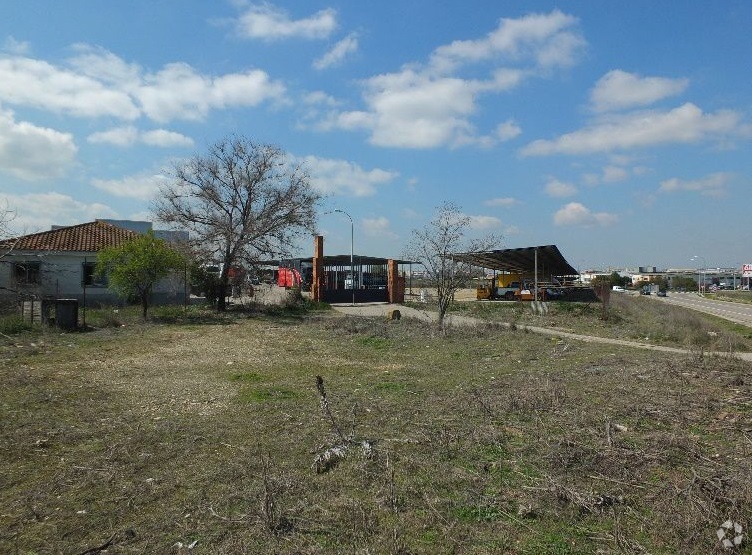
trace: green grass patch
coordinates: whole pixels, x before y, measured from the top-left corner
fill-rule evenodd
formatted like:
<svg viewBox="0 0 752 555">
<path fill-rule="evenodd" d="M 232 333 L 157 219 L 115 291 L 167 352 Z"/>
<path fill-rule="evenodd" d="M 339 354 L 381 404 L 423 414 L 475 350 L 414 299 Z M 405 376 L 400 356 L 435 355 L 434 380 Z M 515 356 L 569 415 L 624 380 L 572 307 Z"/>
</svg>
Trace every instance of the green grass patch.
<svg viewBox="0 0 752 555">
<path fill-rule="evenodd" d="M 383 382 L 375 385 L 374 389 L 379 392 L 383 392 L 402 393 L 407 391 L 407 385 L 403 383 L 393 382 Z"/>
<path fill-rule="evenodd" d="M 730 357 L 669 354 L 567 340 L 568 349 L 547 337 L 489 326 L 441 329 L 407 319 L 386 325 L 382 318 L 355 319 L 324 311 L 298 318 L 260 313 L 236 313 L 197 323 L 138 322 L 79 334 L 48 334 L 0 343 L 0 466 L 0 553 L 83 553 L 113 538 L 112 553 L 169 553 L 196 540 L 202 553 L 466 553 L 712 553 L 718 550 L 716 528 L 730 516 L 744 523 L 752 521 L 748 442 L 744 440 L 752 392 L 747 363 Z M 316 474 L 315 457 L 344 444 L 347 453 L 326 471 Z M 328 410 L 322 410 L 315 376 L 323 376 Z M 551 323 L 577 325 L 558 314 Z M 610 324 L 622 336 L 628 324 Z"/>
<path fill-rule="evenodd" d="M 383 351 L 389 349 L 393 343 L 389 339 L 385 337 L 375 336 L 368 336 L 366 337 L 359 337 L 357 340 L 358 343 L 363 346 L 374 350 Z"/>
<path fill-rule="evenodd" d="M 299 392 L 283 387 L 268 387 L 266 388 L 251 388 L 243 390 L 240 394 L 240 400 L 247 402 L 254 402 L 258 403 L 282 401 L 297 399 L 302 396 Z"/>
<path fill-rule="evenodd" d="M 486 522 L 498 520 L 503 518 L 506 516 L 506 512 L 496 507 L 484 506 L 465 506 L 461 507 L 456 507 L 455 514 L 459 520 L 469 522 Z"/>
<path fill-rule="evenodd" d="M 235 373 L 230 376 L 230 380 L 234 382 L 249 383 L 256 383 L 264 380 L 264 378 L 259 374 L 255 372 L 244 372 L 242 373 Z"/>
</svg>

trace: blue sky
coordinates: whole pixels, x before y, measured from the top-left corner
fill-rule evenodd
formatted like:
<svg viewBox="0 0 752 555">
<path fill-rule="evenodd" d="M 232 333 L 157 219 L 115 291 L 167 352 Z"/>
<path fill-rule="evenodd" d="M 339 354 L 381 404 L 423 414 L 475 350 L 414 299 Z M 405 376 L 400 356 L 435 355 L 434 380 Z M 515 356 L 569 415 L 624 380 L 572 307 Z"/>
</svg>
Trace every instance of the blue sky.
<svg viewBox="0 0 752 555">
<path fill-rule="evenodd" d="M 441 201 L 454 201 L 471 219 L 474 234 L 497 233 L 504 238 L 499 248 L 556 244 L 574 267 L 611 266 L 695 267 L 694 255 L 712 267 L 752 262 L 748 239 L 752 166 L 752 39 L 752 3 L 746 0 L 662 2 L 648 1 L 408 1 L 355 2 L 306 0 L 272 2 L 173 0 L 121 2 L 28 0 L 0 3 L 0 199 L 17 213 L 12 226 L 25 233 L 102 218 L 150 219 L 150 202 L 171 166 L 233 132 L 282 147 L 295 162 L 305 163 L 314 184 L 326 197 L 322 212 L 340 208 L 353 215 L 356 253 L 399 257 L 412 229 L 425 225 Z M 322 213 L 319 223 L 328 255 L 350 252 L 350 222 L 338 213 Z"/>
</svg>

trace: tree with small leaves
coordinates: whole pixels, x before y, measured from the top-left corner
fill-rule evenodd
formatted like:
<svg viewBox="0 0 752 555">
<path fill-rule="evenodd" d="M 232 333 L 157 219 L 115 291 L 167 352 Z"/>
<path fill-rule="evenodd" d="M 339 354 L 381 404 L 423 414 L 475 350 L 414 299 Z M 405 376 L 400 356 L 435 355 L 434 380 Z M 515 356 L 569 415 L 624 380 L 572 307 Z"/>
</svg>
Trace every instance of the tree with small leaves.
<svg viewBox="0 0 752 555">
<path fill-rule="evenodd" d="M 154 233 L 150 232 L 115 247 L 106 248 L 99 251 L 95 273 L 99 276 L 107 275 L 109 286 L 125 298 L 135 298 L 140 302 L 142 309 L 142 317 L 146 319 L 153 289 L 163 279 L 178 270 L 183 270 L 186 264 L 184 256 L 165 242 L 154 237 Z"/>
</svg>

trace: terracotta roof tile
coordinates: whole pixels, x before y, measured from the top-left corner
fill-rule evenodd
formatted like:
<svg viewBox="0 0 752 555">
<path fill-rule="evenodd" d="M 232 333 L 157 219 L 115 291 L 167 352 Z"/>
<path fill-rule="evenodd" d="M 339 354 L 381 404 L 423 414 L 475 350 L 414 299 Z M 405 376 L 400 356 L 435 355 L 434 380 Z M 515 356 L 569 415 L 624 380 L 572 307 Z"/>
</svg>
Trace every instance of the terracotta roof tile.
<svg viewBox="0 0 752 555">
<path fill-rule="evenodd" d="M 97 220 L 96 221 L 23 236 L 1 242 L 0 249 L 12 246 L 16 250 L 74 251 L 81 252 L 95 252 L 107 247 L 117 246 L 127 241 L 139 237 L 138 233 Z"/>
</svg>

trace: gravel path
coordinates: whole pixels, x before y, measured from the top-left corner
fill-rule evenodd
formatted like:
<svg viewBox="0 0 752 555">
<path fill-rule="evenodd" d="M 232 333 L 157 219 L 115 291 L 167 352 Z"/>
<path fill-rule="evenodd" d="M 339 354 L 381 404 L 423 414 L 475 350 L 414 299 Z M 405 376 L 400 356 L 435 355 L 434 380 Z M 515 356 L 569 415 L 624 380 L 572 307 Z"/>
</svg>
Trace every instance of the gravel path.
<svg viewBox="0 0 752 555">
<path fill-rule="evenodd" d="M 421 310 L 396 304 L 374 303 L 353 305 L 346 304 L 333 304 L 332 308 L 342 313 L 355 316 L 378 317 L 385 317 L 390 310 L 395 309 L 400 311 L 402 317 L 421 320 L 427 322 L 437 322 L 437 315 L 436 311 Z M 525 328 L 531 332 L 585 342 L 617 345 L 676 354 L 690 354 L 690 350 L 686 349 L 654 345 L 640 342 L 577 334 L 554 329 L 526 325 Z M 466 316 L 450 315 L 445 318 L 446 323 L 451 326 L 474 325 L 486 325 L 488 321 Z M 740 359 L 752 362 L 752 352 L 738 352 L 734 354 Z M 712 355 L 724 356 L 728 353 L 716 352 L 708 352 Z"/>
</svg>

